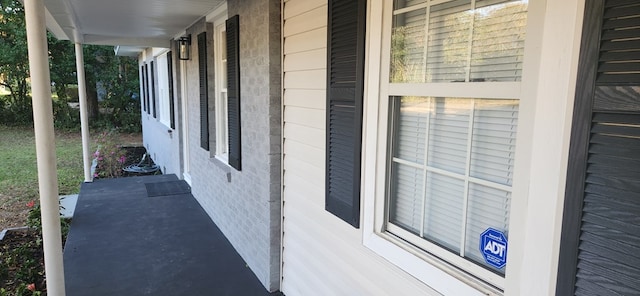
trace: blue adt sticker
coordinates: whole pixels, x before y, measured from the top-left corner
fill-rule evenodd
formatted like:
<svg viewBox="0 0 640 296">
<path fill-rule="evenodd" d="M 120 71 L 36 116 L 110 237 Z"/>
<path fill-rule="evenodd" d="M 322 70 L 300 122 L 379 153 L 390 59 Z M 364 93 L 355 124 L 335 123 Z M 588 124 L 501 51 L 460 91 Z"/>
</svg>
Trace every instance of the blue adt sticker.
<svg viewBox="0 0 640 296">
<path fill-rule="evenodd" d="M 497 230 L 493 228 L 489 228 L 480 235 L 480 250 L 487 264 L 499 269 L 503 268 L 506 265 L 508 244 L 507 239 L 503 232 Z"/>
</svg>

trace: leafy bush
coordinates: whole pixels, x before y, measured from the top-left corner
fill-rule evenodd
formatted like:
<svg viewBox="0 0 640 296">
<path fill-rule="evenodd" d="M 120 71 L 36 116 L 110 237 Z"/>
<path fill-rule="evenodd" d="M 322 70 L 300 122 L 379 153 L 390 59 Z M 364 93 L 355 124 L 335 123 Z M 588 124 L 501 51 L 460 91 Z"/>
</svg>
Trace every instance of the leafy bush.
<svg viewBox="0 0 640 296">
<path fill-rule="evenodd" d="M 113 130 L 101 133 L 96 140 L 99 148 L 94 154 L 94 158 L 97 159 L 97 168 L 94 177 L 103 178 L 115 178 L 123 175 L 123 167 L 127 160 L 126 152 L 119 144 L 121 141 L 117 130 Z"/>
<path fill-rule="evenodd" d="M 18 103 L 13 100 L 12 96 L 0 96 L 0 124 L 8 126 L 21 126 L 31 124 L 33 121 L 33 115 L 31 99 L 29 96 L 29 98 Z"/>
<path fill-rule="evenodd" d="M 54 125 L 57 129 L 72 130 L 80 130 L 80 111 L 69 106 L 69 105 L 66 99 L 60 99 L 53 102 Z"/>
</svg>

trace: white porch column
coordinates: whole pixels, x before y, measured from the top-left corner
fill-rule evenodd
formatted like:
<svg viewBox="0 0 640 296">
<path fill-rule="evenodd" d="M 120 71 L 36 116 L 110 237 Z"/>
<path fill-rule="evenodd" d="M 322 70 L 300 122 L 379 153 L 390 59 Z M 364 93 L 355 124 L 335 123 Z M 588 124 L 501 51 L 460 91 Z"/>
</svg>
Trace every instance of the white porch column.
<svg viewBox="0 0 640 296">
<path fill-rule="evenodd" d="M 48 296 L 64 296 L 65 292 L 59 208 L 56 163 L 55 140 L 53 120 L 51 88 L 45 22 L 45 8 L 42 0 L 24 0 L 24 3 L 32 92 L 35 136 L 42 221 L 43 241 Z"/>
<path fill-rule="evenodd" d="M 81 132 L 82 136 L 83 154 L 83 161 L 85 182 L 92 182 L 90 155 L 89 140 L 89 131 L 87 105 L 86 84 L 84 65 L 83 52 L 83 47 L 81 43 L 75 43 L 78 90 L 80 107 Z"/>
</svg>

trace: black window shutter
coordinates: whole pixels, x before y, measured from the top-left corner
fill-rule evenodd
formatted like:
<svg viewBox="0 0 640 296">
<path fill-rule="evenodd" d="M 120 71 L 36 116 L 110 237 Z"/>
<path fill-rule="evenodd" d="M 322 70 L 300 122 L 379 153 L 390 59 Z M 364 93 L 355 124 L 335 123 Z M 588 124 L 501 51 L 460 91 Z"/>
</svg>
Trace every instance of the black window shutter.
<svg viewBox="0 0 640 296">
<path fill-rule="evenodd" d="M 149 114 L 150 114 L 149 89 L 149 85 L 148 76 L 149 78 L 148 71 L 148 65 L 145 63 L 143 67 L 143 75 L 144 79 L 143 83 L 144 87 L 144 103 L 145 111 Z"/>
<path fill-rule="evenodd" d="M 140 78 L 141 84 L 140 97 L 142 104 L 143 111 L 147 112 L 146 111 L 147 109 L 146 102 L 146 86 L 145 79 L 146 81 L 145 69 L 144 65 L 141 65 L 140 68 Z"/>
<path fill-rule="evenodd" d="M 364 45 L 366 13 L 366 0 L 330 0 L 328 11 L 327 99 L 326 156 L 326 210 L 330 212 L 358 229 L 360 224 L 360 194 L 362 122 L 362 108 L 364 81 Z"/>
<path fill-rule="evenodd" d="M 228 124 L 228 146 L 229 154 L 228 158 L 229 164 L 237 170 L 241 170 L 241 128 L 240 105 L 240 72 L 239 49 L 240 40 L 239 31 L 239 16 L 235 15 L 226 21 L 226 35 L 227 57 L 227 80 Z"/>
<path fill-rule="evenodd" d="M 586 3 L 574 112 L 568 169 L 556 295 L 636 295 L 640 289 L 640 222 L 640 118 L 640 28 L 640 3 L 636 0 L 593 0 Z"/>
<path fill-rule="evenodd" d="M 168 77 L 168 84 L 169 100 L 170 122 L 170 127 L 175 130 L 175 116 L 174 95 L 173 82 L 172 59 L 172 53 L 170 50 L 167 54 Z"/>
<path fill-rule="evenodd" d="M 198 45 L 199 80 L 200 94 L 200 133 L 201 147 L 209 152 L 209 138 L 208 115 L 208 95 L 207 72 L 207 57 L 206 32 L 203 32 L 197 35 Z"/>
<path fill-rule="evenodd" d="M 151 83 L 151 89 L 150 93 L 153 103 L 152 114 L 154 118 L 157 118 L 157 104 L 158 106 L 156 91 L 155 83 L 156 79 L 156 73 L 154 65 L 154 61 L 151 61 L 150 63 L 151 75 L 151 79 L 150 77 Z"/>
<path fill-rule="evenodd" d="M 146 103 L 146 108 L 147 114 L 151 114 L 150 96 L 151 96 L 150 92 L 149 81 L 149 68 L 148 64 L 145 64 L 145 83 Z"/>
</svg>

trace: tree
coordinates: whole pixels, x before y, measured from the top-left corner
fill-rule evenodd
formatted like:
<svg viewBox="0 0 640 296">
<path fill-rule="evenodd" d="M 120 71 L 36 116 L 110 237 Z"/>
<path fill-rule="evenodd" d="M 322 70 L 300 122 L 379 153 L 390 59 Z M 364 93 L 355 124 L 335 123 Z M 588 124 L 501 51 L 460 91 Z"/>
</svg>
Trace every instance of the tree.
<svg viewBox="0 0 640 296">
<path fill-rule="evenodd" d="M 74 85 L 77 84 L 77 79 L 75 59 L 75 49 L 73 44 L 66 40 L 59 40 L 49 32 L 47 34 L 49 55 L 49 59 L 51 78 L 56 93 L 59 99 L 61 99 L 65 101 L 69 99 L 68 89 L 70 85 Z"/>
<path fill-rule="evenodd" d="M 24 9 L 21 3 L 16 0 L 0 0 L 0 84 L 6 87 L 10 92 L 9 108 L 13 113 L 22 114 L 26 111 L 30 115 L 31 100 L 27 97 L 28 89 L 28 84 L 29 70 L 27 46 L 25 22 Z"/>
<path fill-rule="evenodd" d="M 139 86 L 137 59 L 129 57 L 116 56 L 112 47 L 105 46 L 87 45 L 84 50 L 85 54 L 85 63 L 89 106 L 93 100 L 97 104 L 97 86 L 99 82 L 104 89 L 104 106 L 112 111 L 105 115 L 112 125 L 118 127 L 125 125 L 135 125 L 134 119 L 139 122 L 139 101 L 134 99 L 135 93 Z"/>
<path fill-rule="evenodd" d="M 131 99 L 134 95 L 133 90 L 138 89 L 138 77 L 137 58 L 115 56 L 112 46 L 83 45 L 87 91 L 87 104 L 89 118 L 94 121 L 100 118 L 98 98 L 98 83 L 102 86 L 106 92 L 104 105 L 113 111 L 105 118 L 117 127 L 123 121 L 129 125 L 136 125 L 135 119 L 139 121 L 139 105 L 137 100 Z M 32 117 L 31 100 L 28 96 L 29 84 L 29 66 L 25 23 L 24 8 L 18 0 L 0 0 L 0 84 L 6 87 L 10 92 L 10 99 L 8 103 L 0 99 L 0 122 L 7 123 L 19 120 L 19 123 L 28 123 Z M 77 83 L 74 44 L 66 40 L 59 40 L 49 32 L 47 36 L 48 43 L 51 80 L 59 99 L 57 104 L 66 108 L 69 97 L 68 88 Z"/>
</svg>

